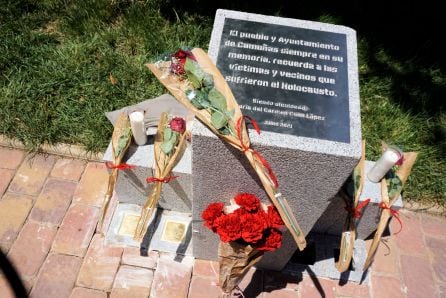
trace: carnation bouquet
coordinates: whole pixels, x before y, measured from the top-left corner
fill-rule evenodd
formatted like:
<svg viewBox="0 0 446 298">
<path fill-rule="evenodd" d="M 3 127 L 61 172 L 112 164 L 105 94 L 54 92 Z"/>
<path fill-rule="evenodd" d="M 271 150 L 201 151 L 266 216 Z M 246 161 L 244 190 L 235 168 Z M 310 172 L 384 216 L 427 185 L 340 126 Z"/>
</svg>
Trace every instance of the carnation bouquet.
<svg viewBox="0 0 446 298">
<path fill-rule="evenodd" d="M 409 176 L 417 157 L 417 152 L 406 152 L 408 153 L 403 153 L 402 158 L 398 164 L 388 172 L 386 176 L 380 181 L 381 187 L 381 202 L 379 206 L 382 209 L 380 219 L 371 245 L 369 249 L 367 257 L 363 267 L 363 271 L 366 271 L 373 261 L 374 256 L 376 252 L 383 233 L 391 217 L 394 216 L 401 223 L 401 222 L 396 211 L 391 208 L 398 198 Z M 383 143 L 383 151 L 385 151 L 387 145 Z"/>
<path fill-rule="evenodd" d="M 265 159 L 255 150 L 251 147 L 245 119 L 249 120 L 259 134 L 259 127 L 253 119 L 243 115 L 226 81 L 206 53 L 202 49 L 196 48 L 190 51 L 182 49 L 170 54 L 166 54 L 158 62 L 146 65 L 180 103 L 193 112 L 195 116 L 220 138 L 237 149 L 243 152 L 258 175 L 266 192 L 295 240 L 300 250 L 304 249 L 306 245 L 305 237 L 287 201 L 278 190 L 278 182 L 272 169 Z"/>
<path fill-rule="evenodd" d="M 260 261 L 265 251 L 272 251 L 281 247 L 282 236 L 282 232 L 279 230 L 284 224 L 277 210 L 274 206 L 265 206 L 254 194 L 242 193 L 234 197 L 230 206 L 226 206 L 222 203 L 212 203 L 203 211 L 202 216 L 205 226 L 217 234 L 220 238 L 219 248 L 218 252 L 220 273 L 219 278 L 219 285 L 225 293 L 229 293 L 236 288 L 251 266 Z"/>
<path fill-rule="evenodd" d="M 359 204 L 359 200 L 361 195 L 364 182 L 365 152 L 365 142 L 362 140 L 362 155 L 358 164 L 355 168 L 352 175 L 353 185 L 353 196 L 344 196 L 346 206 L 345 208 L 348 212 L 341 237 L 341 241 L 339 258 L 335 265 L 335 266 L 340 273 L 348 270 L 352 259 L 355 240 L 356 240 L 356 220 L 361 217 L 361 209 L 369 203 L 370 199 L 368 199 Z"/>
<path fill-rule="evenodd" d="M 155 159 L 154 172 L 154 176 L 147 178 L 147 183 L 154 183 L 153 187 L 142 210 L 140 218 L 134 236 L 135 240 L 141 241 L 148 227 L 148 224 L 160 197 L 163 183 L 166 183 L 178 177 L 171 176 L 171 172 L 180 159 L 186 147 L 186 124 L 185 119 L 178 117 L 173 117 L 166 113 L 162 113 L 155 138 L 154 147 L 154 155 Z"/>
<path fill-rule="evenodd" d="M 130 123 L 128 115 L 125 113 L 121 113 L 115 123 L 115 124 L 111 142 L 112 144 L 112 162 L 106 162 L 106 167 L 110 169 L 109 179 L 107 191 L 105 195 L 98 226 L 102 227 L 104 218 L 109 206 L 111 198 L 113 194 L 118 176 L 118 171 L 128 169 L 134 167 L 121 162 L 131 142 L 132 135 Z"/>
</svg>

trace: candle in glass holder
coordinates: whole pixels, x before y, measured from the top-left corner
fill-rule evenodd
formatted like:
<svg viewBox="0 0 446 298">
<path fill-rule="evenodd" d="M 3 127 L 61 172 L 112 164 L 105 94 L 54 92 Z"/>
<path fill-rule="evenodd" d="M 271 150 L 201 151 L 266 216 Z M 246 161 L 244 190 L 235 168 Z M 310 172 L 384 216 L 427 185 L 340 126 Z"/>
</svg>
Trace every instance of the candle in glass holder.
<svg viewBox="0 0 446 298">
<path fill-rule="evenodd" d="M 131 127 L 132 132 L 134 140 L 137 145 L 145 145 L 147 141 L 147 136 L 144 125 L 144 113 L 140 111 L 134 111 L 136 112 L 132 112 L 129 116 Z"/>
<path fill-rule="evenodd" d="M 385 150 L 383 154 L 375 164 L 367 175 L 368 179 L 372 182 L 376 183 L 380 181 L 395 164 L 401 159 L 402 153 L 397 149 L 389 147 Z"/>
</svg>

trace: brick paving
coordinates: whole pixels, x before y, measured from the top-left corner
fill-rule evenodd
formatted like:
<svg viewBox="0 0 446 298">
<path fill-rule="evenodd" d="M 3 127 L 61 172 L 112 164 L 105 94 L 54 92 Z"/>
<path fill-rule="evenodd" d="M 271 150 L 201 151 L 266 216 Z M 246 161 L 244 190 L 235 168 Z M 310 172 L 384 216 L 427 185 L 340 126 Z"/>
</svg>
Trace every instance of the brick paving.
<svg viewBox="0 0 446 298">
<path fill-rule="evenodd" d="M 172 297 L 213 298 L 221 295 L 218 285 L 218 263 L 204 260 L 184 260 L 180 263 L 175 261 L 173 257 L 154 251 L 149 252 L 149 257 L 140 257 L 138 248 L 120 248 L 105 246 L 103 237 L 96 229 L 101 203 L 107 186 L 108 174 L 103 164 L 53 156 L 29 156 L 21 150 L 0 147 L 0 247 L 2 252 L 16 268 L 24 286 L 30 297 L 60 298 L 151 297 L 167 298 Z M 351 281 L 342 285 L 337 281 L 304 274 L 294 276 L 271 271 L 251 269 L 239 285 L 245 297 L 280 298 L 297 297 L 393 297 L 446 297 L 446 220 L 440 217 L 404 210 L 400 212 L 405 227 L 400 233 L 383 239 L 369 274 L 370 282 L 360 285 Z M 0 298 L 15 297 L 5 276 L 0 270 Z M 391 221 L 391 230 L 395 231 L 400 228 L 396 221 Z"/>
</svg>

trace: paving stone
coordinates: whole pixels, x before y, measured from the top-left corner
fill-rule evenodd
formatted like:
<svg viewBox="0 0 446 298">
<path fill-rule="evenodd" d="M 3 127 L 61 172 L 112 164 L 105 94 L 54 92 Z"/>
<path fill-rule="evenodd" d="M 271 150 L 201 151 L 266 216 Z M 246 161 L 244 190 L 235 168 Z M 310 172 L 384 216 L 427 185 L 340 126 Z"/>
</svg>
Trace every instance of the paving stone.
<svg viewBox="0 0 446 298">
<path fill-rule="evenodd" d="M 72 292 L 69 298 L 107 298 L 107 293 L 105 292 L 100 291 L 86 288 L 79 287 L 75 287 Z"/>
<path fill-rule="evenodd" d="M 107 291 L 111 290 L 114 278 L 118 270 L 123 248 L 104 246 L 104 239 L 101 235 L 96 234 L 91 242 L 90 246 L 84 259 L 84 261 L 81 267 L 76 284 L 78 286 Z"/>
<path fill-rule="evenodd" d="M 122 259 L 121 263 L 124 265 L 135 266 L 141 267 L 149 269 L 155 269 L 157 264 L 158 259 L 159 257 L 158 252 L 154 251 L 149 251 L 149 252 L 148 256 L 141 256 L 140 253 L 140 249 L 135 247 L 125 247 L 123 252 Z"/>
<path fill-rule="evenodd" d="M 400 233 L 391 236 L 395 238 L 400 254 L 413 255 L 425 255 L 426 253 L 424 248 L 423 233 L 421 227 L 421 222 L 418 214 L 411 212 L 405 211 L 400 213 L 400 218 L 403 223 L 403 228 Z M 397 220 L 391 220 L 390 225 L 391 231 L 395 232 L 401 229 Z"/>
<path fill-rule="evenodd" d="M 76 190 L 73 200 L 73 202 L 96 206 L 101 207 L 103 202 L 106 191 L 107 191 L 109 175 L 105 166 L 103 163 L 97 163 L 91 162 L 88 163 Z"/>
<path fill-rule="evenodd" d="M 157 270 L 155 272 L 153 283 L 150 295 L 151 298 L 174 298 L 187 297 L 190 281 L 191 280 L 192 266 L 191 266 L 173 261 L 166 258 L 160 258 L 158 262 Z"/>
<path fill-rule="evenodd" d="M 111 297 L 135 297 L 133 298 L 142 297 L 148 297 L 150 293 L 151 286 L 153 281 L 153 271 L 149 269 L 138 267 L 128 266 L 124 265 L 119 268 L 119 270 L 114 281 L 113 288 L 111 293 Z"/>
<path fill-rule="evenodd" d="M 223 293 L 219 286 L 214 278 L 207 278 L 203 276 L 197 275 L 193 275 L 190 285 L 188 298 L 200 298 L 219 297 Z"/>
<path fill-rule="evenodd" d="M 7 279 L 2 275 L 0 275 L 0 293 L 2 298 L 16 298 L 16 296 Z"/>
<path fill-rule="evenodd" d="M 199 276 L 207 278 L 210 278 L 215 280 L 218 281 L 219 271 L 219 263 L 215 261 L 203 260 L 199 259 L 195 259 L 193 270 L 193 275 L 195 276 Z"/>
<path fill-rule="evenodd" d="M 52 298 L 69 297 L 70 293 L 72 292 L 79 269 L 81 265 L 82 259 L 78 257 L 58 254 L 50 254 L 42 267 L 38 278 L 29 297 L 41 297 Z"/>
<path fill-rule="evenodd" d="M 34 156 L 27 156 L 17 171 L 10 185 L 9 190 L 13 192 L 27 194 L 32 195 L 36 195 L 40 192 L 45 181 L 55 162 L 55 157 L 50 155 L 48 156 L 44 156 L 39 154 Z"/>
<path fill-rule="evenodd" d="M 74 181 L 78 181 L 85 169 L 86 164 L 85 160 L 61 158 L 57 160 L 57 161 L 50 175 L 52 177 Z"/>
<path fill-rule="evenodd" d="M 285 289 L 277 289 L 270 292 L 266 292 L 260 297 L 265 298 L 298 298 L 299 296 L 299 292 L 296 290 L 292 290 L 284 288 Z"/>
<path fill-rule="evenodd" d="M 99 208 L 91 206 L 78 204 L 73 204 L 68 210 L 57 234 L 52 249 L 52 251 L 65 254 L 79 256 L 84 256 L 86 252 L 95 230 L 96 224 L 98 220 L 100 211 Z"/>
<path fill-rule="evenodd" d="M 21 150 L 4 147 L 0 147 L 0 168 L 9 169 L 15 169 L 19 166 L 23 159 L 25 155 L 25 152 Z"/>
<path fill-rule="evenodd" d="M 14 243 L 9 252 L 8 257 L 15 266 L 21 277 L 26 278 L 32 278 L 36 276 L 48 253 L 57 230 L 56 227 L 49 226 L 34 222 L 27 222 L 24 226 L 17 239 Z"/>
<path fill-rule="evenodd" d="M 336 286 L 336 293 L 337 297 L 353 297 L 357 298 L 370 297 L 370 295 L 369 286 L 365 284 L 360 284 L 353 282 L 349 282 L 343 285 L 339 285 L 339 282 Z"/>
<path fill-rule="evenodd" d="M 440 239 L 436 238 L 426 237 L 426 243 L 431 252 L 433 256 L 432 265 L 437 278 L 441 281 L 446 283 L 446 239 Z"/>
<path fill-rule="evenodd" d="M 421 217 L 422 227 L 425 234 L 432 237 L 441 238 L 445 239 L 446 237 L 446 219 L 435 216 L 433 216 L 426 214 L 422 214 Z"/>
<path fill-rule="evenodd" d="M 19 233 L 21 228 L 25 221 L 31 209 L 33 201 L 31 197 L 24 195 L 20 194 L 6 193 L 3 198 L 0 202 L 0 246 L 3 252 L 7 253 Z"/>
<path fill-rule="evenodd" d="M 49 223 L 55 225 L 59 225 L 63 218 L 70 203 L 77 184 L 73 182 L 50 178 L 49 178 L 46 183 L 37 199 L 30 215 L 30 219 L 44 223 Z"/>
<path fill-rule="evenodd" d="M 0 169 L 0 198 L 4 193 L 8 187 L 8 186 L 12 179 L 14 175 L 14 170 L 4 169 Z"/>
<path fill-rule="evenodd" d="M 399 274 L 399 261 L 398 250 L 393 236 L 388 237 L 383 237 L 381 243 L 380 243 L 376 253 L 374 259 L 372 266 L 372 270 L 375 272 L 394 274 Z"/>
<path fill-rule="evenodd" d="M 275 290 L 286 289 L 296 291 L 298 290 L 299 284 L 302 280 L 301 276 L 286 274 L 281 272 L 275 271 L 264 271 L 263 278 L 263 284 L 264 284 L 263 288 L 265 292 L 270 292 Z"/>
<path fill-rule="evenodd" d="M 443 298 L 446 297 L 446 286 L 439 286 L 439 290 L 438 295 L 439 298 Z"/>
<path fill-rule="evenodd" d="M 404 283 L 407 288 L 407 298 L 416 297 L 434 297 L 436 290 L 431 266 L 429 260 L 426 258 L 413 256 L 409 256 L 401 255 L 401 261 L 402 275 Z"/>
<path fill-rule="evenodd" d="M 300 285 L 299 289 L 302 297 L 308 298 L 317 297 L 324 297 L 328 298 L 335 297 L 335 291 L 337 282 L 333 280 L 319 278 L 315 277 L 311 277 L 305 274 L 304 273 L 302 282 L 298 285 Z"/>
<path fill-rule="evenodd" d="M 405 297 L 402 285 L 400 279 L 395 277 L 389 276 L 378 276 L 372 274 L 371 280 L 372 284 L 372 293 L 371 297 L 388 298 L 403 298 Z"/>
</svg>

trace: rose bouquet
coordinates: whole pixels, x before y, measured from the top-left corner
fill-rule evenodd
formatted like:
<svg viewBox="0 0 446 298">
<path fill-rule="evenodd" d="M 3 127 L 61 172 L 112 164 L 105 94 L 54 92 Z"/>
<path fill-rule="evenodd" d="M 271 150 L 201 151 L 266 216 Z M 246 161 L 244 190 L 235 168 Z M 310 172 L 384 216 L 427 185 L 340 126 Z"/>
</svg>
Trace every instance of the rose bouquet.
<svg viewBox="0 0 446 298">
<path fill-rule="evenodd" d="M 222 203 L 212 203 L 203 211 L 202 216 L 204 220 L 204 225 L 219 235 L 220 239 L 219 248 L 219 265 L 220 269 L 219 284 L 224 292 L 230 292 L 235 289 L 251 266 L 260 261 L 265 251 L 272 251 L 281 247 L 282 236 L 282 232 L 279 230 L 284 224 L 279 214 L 274 206 L 267 206 L 261 203 L 259 199 L 254 195 L 246 193 L 236 195 L 232 201 L 230 206 L 226 206 Z"/>
<path fill-rule="evenodd" d="M 376 231 L 365 262 L 363 267 L 363 271 L 366 271 L 373 261 L 374 256 L 376 252 L 382 236 L 382 235 L 389 220 L 393 215 L 401 223 L 396 211 L 391 208 L 398 198 L 410 174 L 417 157 L 417 152 L 409 152 L 403 153 L 402 157 L 395 167 L 393 167 L 381 181 L 381 202 L 379 206 L 382 210 L 378 226 Z M 383 143 L 383 152 L 386 149 L 387 145 Z"/>
<path fill-rule="evenodd" d="M 128 169 L 134 167 L 121 162 L 131 142 L 132 136 L 131 128 L 129 118 L 126 113 L 119 114 L 119 116 L 115 124 L 111 142 L 112 144 L 112 158 L 113 162 L 106 162 L 106 167 L 111 170 L 109 177 L 108 187 L 105 195 L 98 226 L 102 227 L 104 218 L 109 206 L 111 198 L 113 194 L 118 176 L 118 171 Z"/>
<path fill-rule="evenodd" d="M 245 119 L 249 120 L 259 134 L 259 127 L 253 119 L 243 115 L 226 81 L 206 53 L 201 49 L 196 48 L 190 51 L 181 49 L 171 54 L 164 55 L 158 62 L 146 65 L 180 103 L 193 112 L 195 116 L 220 138 L 237 149 L 243 152 L 258 175 L 270 199 L 276 208 L 300 249 L 304 249 L 306 245 L 305 237 L 287 201 L 279 192 L 277 179 L 272 169 L 265 159 L 255 150 L 251 147 Z"/>
<path fill-rule="evenodd" d="M 148 224 L 160 197 L 163 183 L 167 183 L 177 177 L 171 176 L 171 172 L 180 159 L 186 147 L 186 123 L 184 119 L 180 117 L 173 117 L 164 112 L 161 116 L 154 142 L 154 155 L 155 159 L 154 172 L 154 176 L 147 178 L 147 183 L 154 183 L 153 187 L 143 208 L 141 214 L 134 236 L 136 240 L 140 241 L 143 237 L 148 227 Z"/>
<path fill-rule="evenodd" d="M 353 185 L 353 195 L 352 197 L 345 195 L 344 198 L 346 204 L 345 208 L 348 212 L 341 237 L 341 241 L 339 258 L 335 265 L 339 272 L 343 272 L 348 270 L 352 259 L 355 240 L 356 240 L 356 220 L 361 217 L 361 209 L 365 207 L 369 203 L 370 199 L 365 200 L 360 204 L 358 204 L 362 191 L 364 182 L 365 152 L 365 142 L 362 140 L 362 156 L 358 164 L 355 168 L 352 175 Z"/>
</svg>

